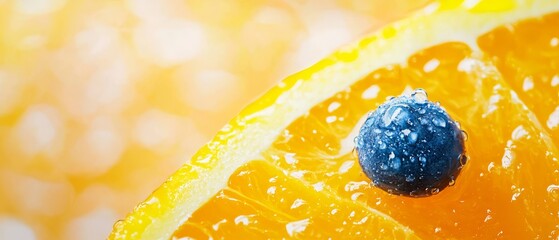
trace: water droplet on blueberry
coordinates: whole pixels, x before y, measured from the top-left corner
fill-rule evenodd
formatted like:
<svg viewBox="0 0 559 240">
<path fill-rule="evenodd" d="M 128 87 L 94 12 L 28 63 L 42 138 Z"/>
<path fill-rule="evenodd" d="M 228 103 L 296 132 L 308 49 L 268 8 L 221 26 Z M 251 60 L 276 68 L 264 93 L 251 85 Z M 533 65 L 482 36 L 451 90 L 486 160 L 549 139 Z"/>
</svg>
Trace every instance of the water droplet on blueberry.
<svg viewBox="0 0 559 240">
<path fill-rule="evenodd" d="M 456 127 L 460 129 L 461 127 L 460 122 L 456 121 L 455 120 L 455 125 L 458 126 Z"/>
<path fill-rule="evenodd" d="M 413 182 L 415 180 L 415 176 L 412 174 L 408 174 L 410 175 L 406 176 L 406 182 Z"/>
<path fill-rule="evenodd" d="M 462 136 L 463 135 L 464 140 L 465 142 L 468 138 L 468 135 L 466 131 L 462 130 L 461 131 Z"/>
<path fill-rule="evenodd" d="M 356 158 L 358 158 L 358 152 L 356 148 L 353 148 L 352 151 L 352 156 Z"/>
<path fill-rule="evenodd" d="M 381 141 L 378 142 L 379 146 L 378 144 L 379 149 L 386 149 L 386 147 L 387 147 L 385 143 Z"/>
<path fill-rule="evenodd" d="M 439 193 L 440 191 L 440 189 L 438 188 L 432 188 L 430 191 L 431 195 L 435 195 Z"/>
<path fill-rule="evenodd" d="M 401 164 L 401 160 L 398 158 L 394 158 L 391 163 L 391 167 L 396 170 L 398 170 L 400 168 Z"/>
<path fill-rule="evenodd" d="M 469 158 L 467 155 L 463 154 L 462 153 L 459 157 L 459 161 L 461 166 L 467 165 L 466 164 Z"/>
<path fill-rule="evenodd" d="M 414 90 L 411 95 L 417 103 L 422 104 L 427 103 L 428 99 L 426 91 L 420 88 L 415 90 Z"/>
<path fill-rule="evenodd" d="M 446 121 L 439 117 L 434 117 L 432 120 L 432 122 L 435 126 L 444 128 L 445 126 L 446 128 Z"/>
<path fill-rule="evenodd" d="M 387 170 L 388 168 L 388 167 L 385 163 L 381 163 L 380 165 L 380 169 L 383 170 Z"/>
<path fill-rule="evenodd" d="M 467 137 L 455 122 L 439 104 L 431 102 L 427 99 L 427 92 L 419 89 L 408 95 L 390 98 L 368 117 L 360 130 L 356 147 L 360 164 L 365 174 L 373 181 L 375 186 L 380 188 L 389 193 L 406 196 L 417 197 L 424 197 L 436 194 L 447 187 L 453 185 L 461 170 L 468 160 L 464 147 L 464 142 Z"/>
<path fill-rule="evenodd" d="M 455 180 L 451 178 L 450 182 L 447 184 L 450 186 L 454 186 L 455 184 Z"/>
<path fill-rule="evenodd" d="M 412 144 L 416 142 L 418 137 L 417 133 L 413 132 L 411 134 L 410 132 L 409 139 L 409 143 Z"/>
</svg>

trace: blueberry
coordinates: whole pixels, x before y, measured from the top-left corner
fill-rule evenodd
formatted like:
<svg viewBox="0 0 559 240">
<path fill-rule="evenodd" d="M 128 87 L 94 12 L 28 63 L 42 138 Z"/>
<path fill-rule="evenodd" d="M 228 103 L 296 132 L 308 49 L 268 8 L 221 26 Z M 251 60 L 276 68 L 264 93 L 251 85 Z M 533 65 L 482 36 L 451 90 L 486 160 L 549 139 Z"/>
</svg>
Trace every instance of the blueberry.
<svg viewBox="0 0 559 240">
<path fill-rule="evenodd" d="M 462 131 L 442 107 L 427 100 L 427 95 L 423 90 L 419 89 L 412 94 L 393 98 L 379 106 L 377 110 L 370 114 L 361 128 L 356 141 L 356 148 L 361 166 L 365 174 L 372 180 L 374 185 L 389 193 L 406 196 L 417 197 L 423 197 L 435 194 L 453 184 L 466 160 L 464 145 L 465 137 Z"/>
</svg>

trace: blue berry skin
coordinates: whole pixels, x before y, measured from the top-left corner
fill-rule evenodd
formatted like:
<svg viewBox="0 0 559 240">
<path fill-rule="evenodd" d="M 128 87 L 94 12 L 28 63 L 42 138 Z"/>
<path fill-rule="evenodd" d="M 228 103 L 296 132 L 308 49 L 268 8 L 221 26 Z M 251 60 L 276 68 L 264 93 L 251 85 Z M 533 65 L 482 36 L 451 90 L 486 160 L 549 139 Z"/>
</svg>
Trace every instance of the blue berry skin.
<svg viewBox="0 0 559 240">
<path fill-rule="evenodd" d="M 441 107 L 427 100 L 423 91 L 424 99 L 413 96 L 402 96 L 390 99 L 368 116 L 356 139 L 356 148 L 361 166 L 365 174 L 372 180 L 374 185 L 389 193 L 413 197 L 426 197 L 437 193 L 448 186 L 453 184 L 467 158 L 464 151 L 465 134 Z"/>
</svg>

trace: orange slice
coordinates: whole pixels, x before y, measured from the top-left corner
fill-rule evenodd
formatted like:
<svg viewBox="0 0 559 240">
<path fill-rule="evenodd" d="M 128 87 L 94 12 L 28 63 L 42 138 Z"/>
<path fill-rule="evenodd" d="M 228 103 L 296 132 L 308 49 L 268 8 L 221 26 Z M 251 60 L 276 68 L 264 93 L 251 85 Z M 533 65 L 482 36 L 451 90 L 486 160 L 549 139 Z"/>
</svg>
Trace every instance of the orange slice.
<svg viewBox="0 0 559 240">
<path fill-rule="evenodd" d="M 244 110 L 223 129 L 187 163 L 122 221 L 115 223 L 110 239 L 227 238 L 435 238 L 557 238 L 559 234 L 559 161 L 556 107 L 559 102 L 559 87 L 555 83 L 559 73 L 557 39 L 559 35 L 559 1 L 490 1 L 466 2 L 446 1 L 430 6 L 422 13 L 409 19 L 395 23 L 339 51 L 308 69 L 286 79 Z M 431 100 L 440 102 L 468 133 L 467 150 L 470 159 L 453 186 L 432 197 L 416 199 L 390 195 L 370 186 L 352 153 L 353 139 L 364 116 L 390 96 L 398 95 L 415 88 L 424 88 Z"/>
</svg>

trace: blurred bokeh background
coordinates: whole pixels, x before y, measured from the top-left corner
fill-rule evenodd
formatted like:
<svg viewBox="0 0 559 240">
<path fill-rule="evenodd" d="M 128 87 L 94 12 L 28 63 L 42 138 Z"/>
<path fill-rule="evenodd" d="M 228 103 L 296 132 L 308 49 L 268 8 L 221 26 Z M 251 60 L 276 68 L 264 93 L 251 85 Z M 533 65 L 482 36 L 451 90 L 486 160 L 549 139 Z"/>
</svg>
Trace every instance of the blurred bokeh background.
<svg viewBox="0 0 559 240">
<path fill-rule="evenodd" d="M 214 135 L 222 126 L 246 105 L 284 77 L 307 67 L 340 46 L 391 21 L 401 18 L 426 5 L 426 1 L 395 0 L 173 0 L 0 0 L 0 239 L 104 239 L 117 219 L 122 218 Z"/>
</svg>

